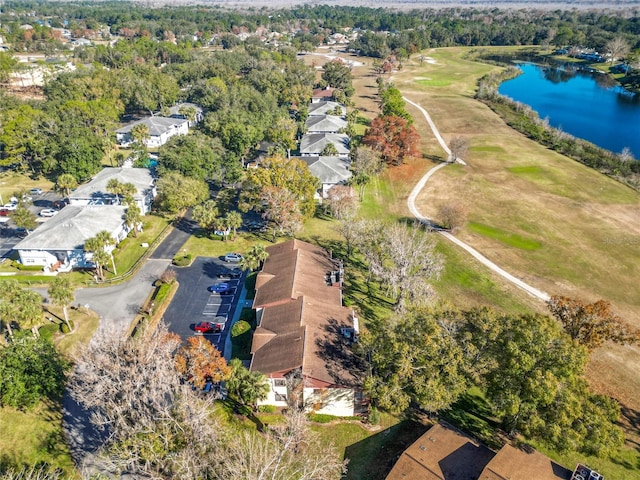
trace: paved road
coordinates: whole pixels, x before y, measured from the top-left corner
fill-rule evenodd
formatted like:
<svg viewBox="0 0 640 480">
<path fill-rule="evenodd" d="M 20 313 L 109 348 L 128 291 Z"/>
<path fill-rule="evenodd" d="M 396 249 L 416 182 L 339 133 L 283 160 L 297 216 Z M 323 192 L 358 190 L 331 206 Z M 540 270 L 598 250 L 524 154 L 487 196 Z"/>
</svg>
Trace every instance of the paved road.
<svg viewBox="0 0 640 480">
<path fill-rule="evenodd" d="M 191 218 L 191 210 L 188 210 L 187 214 L 183 218 L 179 220 L 172 231 L 150 256 L 151 259 L 167 259 L 171 260 L 177 254 L 193 232 L 197 225 Z"/>
<path fill-rule="evenodd" d="M 472 247 L 454 236 L 450 233 L 445 231 L 437 231 L 440 235 L 464 249 L 481 263 L 508 281 L 535 297 L 545 302 L 549 300 L 550 296 L 546 293 L 528 284 L 501 268 Z M 415 217 L 423 223 L 433 226 L 433 222 L 422 215 L 415 205 L 415 200 L 430 178 L 434 174 L 440 169 L 444 167 L 450 163 L 444 163 L 429 170 L 420 180 L 411 192 L 408 198 L 408 208 Z M 406 102 L 412 105 L 421 111 L 431 128 L 437 140 L 445 152 L 450 156 L 451 152 L 428 113 L 421 105 L 413 102 L 404 96 L 403 98 Z M 456 162 L 466 165 L 462 159 L 456 157 Z"/>
</svg>

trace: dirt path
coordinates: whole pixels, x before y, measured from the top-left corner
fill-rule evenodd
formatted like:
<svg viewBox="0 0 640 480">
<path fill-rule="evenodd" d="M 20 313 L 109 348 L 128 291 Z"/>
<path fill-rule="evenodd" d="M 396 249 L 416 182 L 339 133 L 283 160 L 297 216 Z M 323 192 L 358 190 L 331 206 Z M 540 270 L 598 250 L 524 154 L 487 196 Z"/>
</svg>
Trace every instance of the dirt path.
<svg viewBox="0 0 640 480">
<path fill-rule="evenodd" d="M 481 263 L 505 279 L 531 295 L 545 302 L 549 300 L 550 296 L 546 293 L 531 286 L 506 271 L 491 261 L 472 247 L 454 236 L 449 232 L 437 230 L 440 235 L 462 248 L 469 253 Z M 442 163 L 428 171 L 419 181 L 413 189 L 410 194 L 407 201 L 409 210 L 417 219 L 426 224 L 433 225 L 431 221 L 420 213 L 415 204 L 415 200 L 433 174 L 450 163 Z M 431 118 L 427 111 L 420 105 L 412 101 L 405 97 L 402 98 L 407 102 L 421 111 L 433 132 L 440 145 L 447 155 L 451 155 L 451 152 Z M 461 159 L 456 157 L 456 162 L 465 165 L 467 164 Z"/>
</svg>

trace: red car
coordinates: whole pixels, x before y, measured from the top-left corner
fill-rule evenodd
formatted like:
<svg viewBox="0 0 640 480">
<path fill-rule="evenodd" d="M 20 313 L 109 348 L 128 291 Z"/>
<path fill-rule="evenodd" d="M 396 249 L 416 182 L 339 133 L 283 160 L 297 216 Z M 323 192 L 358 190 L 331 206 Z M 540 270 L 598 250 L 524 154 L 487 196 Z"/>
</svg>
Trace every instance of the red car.
<svg viewBox="0 0 640 480">
<path fill-rule="evenodd" d="M 195 325 L 194 330 L 198 333 L 206 334 L 215 333 L 219 333 L 222 331 L 223 325 L 218 323 L 208 322 L 200 322 Z"/>
</svg>

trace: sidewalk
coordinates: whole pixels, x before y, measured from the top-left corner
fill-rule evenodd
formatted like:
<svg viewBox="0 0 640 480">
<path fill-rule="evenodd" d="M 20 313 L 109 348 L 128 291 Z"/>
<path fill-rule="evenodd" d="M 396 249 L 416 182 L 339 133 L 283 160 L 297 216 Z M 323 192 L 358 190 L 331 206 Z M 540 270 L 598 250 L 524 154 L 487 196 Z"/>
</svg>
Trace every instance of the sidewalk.
<svg viewBox="0 0 640 480">
<path fill-rule="evenodd" d="M 240 319 L 241 313 L 243 308 L 251 308 L 254 300 L 246 298 L 247 291 L 245 287 L 246 274 L 241 277 L 242 287 L 238 301 L 226 336 L 223 355 L 226 361 L 229 362 L 231 358 L 232 352 L 231 330 L 234 324 Z"/>
</svg>

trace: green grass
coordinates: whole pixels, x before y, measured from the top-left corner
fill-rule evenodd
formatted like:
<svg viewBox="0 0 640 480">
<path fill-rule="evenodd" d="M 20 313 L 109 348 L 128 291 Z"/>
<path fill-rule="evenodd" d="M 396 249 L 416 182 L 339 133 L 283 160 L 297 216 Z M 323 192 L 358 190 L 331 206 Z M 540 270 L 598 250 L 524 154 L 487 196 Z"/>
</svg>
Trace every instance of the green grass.
<svg viewBox="0 0 640 480">
<path fill-rule="evenodd" d="M 64 470 L 67 474 L 66 478 L 75 478 L 73 462 L 65 441 L 62 424 L 62 408 L 60 403 L 40 403 L 32 410 L 22 411 L 7 407 L 0 408 L 0 463 L 12 465 L 34 465 L 42 462 Z"/>
<path fill-rule="evenodd" d="M 416 80 L 417 83 L 421 85 L 432 87 L 444 87 L 448 86 L 452 83 L 451 82 L 446 80 L 439 80 L 423 79 L 419 79 L 421 80 Z"/>
<path fill-rule="evenodd" d="M 545 172 L 540 166 L 534 165 L 529 166 L 522 166 L 510 167 L 506 169 L 512 173 L 517 175 L 528 176 L 539 176 Z"/>
<path fill-rule="evenodd" d="M 505 231 L 495 227 L 475 222 L 469 222 L 466 227 L 472 232 L 492 239 L 497 240 L 506 245 L 524 250 L 536 250 L 541 248 L 542 244 L 535 240 L 510 232 Z"/>
</svg>

